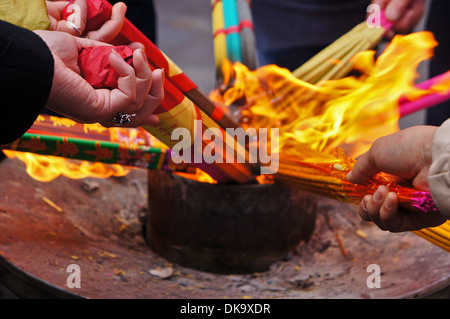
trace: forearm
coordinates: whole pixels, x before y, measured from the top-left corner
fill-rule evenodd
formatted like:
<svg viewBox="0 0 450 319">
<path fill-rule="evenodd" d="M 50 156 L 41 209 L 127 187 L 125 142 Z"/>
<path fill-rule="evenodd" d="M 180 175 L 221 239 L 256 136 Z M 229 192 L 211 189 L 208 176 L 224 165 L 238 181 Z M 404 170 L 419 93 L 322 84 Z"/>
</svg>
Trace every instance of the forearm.
<svg viewBox="0 0 450 319">
<path fill-rule="evenodd" d="M 430 168 L 428 179 L 429 186 L 431 193 L 436 205 L 442 214 L 448 219 L 450 219 L 450 118 L 436 131 L 433 143 L 432 164 Z"/>
<path fill-rule="evenodd" d="M 54 62 L 52 54 L 50 50 L 42 39 L 33 32 L 0 20 L 0 84 L 1 96 L 3 100 L 1 108 L 0 144 L 9 143 L 20 137 L 33 123 L 36 118 L 45 106 L 51 89 L 54 70 Z"/>
</svg>

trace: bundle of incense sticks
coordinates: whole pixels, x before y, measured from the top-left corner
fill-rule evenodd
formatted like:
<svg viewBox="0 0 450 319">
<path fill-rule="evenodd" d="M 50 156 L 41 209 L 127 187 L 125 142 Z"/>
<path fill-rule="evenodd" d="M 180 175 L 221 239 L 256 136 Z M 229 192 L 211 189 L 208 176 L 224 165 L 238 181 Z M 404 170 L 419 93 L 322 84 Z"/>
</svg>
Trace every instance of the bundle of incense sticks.
<svg viewBox="0 0 450 319">
<path fill-rule="evenodd" d="M 107 164 L 116 164 L 133 167 L 167 171 L 193 173 L 196 169 L 192 166 L 181 163 L 177 164 L 172 161 L 171 153 L 169 149 L 143 129 L 106 128 L 98 124 L 82 124 L 66 118 L 46 115 L 40 115 L 30 129 L 19 139 L 7 145 L 2 145 L 2 149 L 6 150 L 31 153 L 38 155 L 46 155 Z"/>
<path fill-rule="evenodd" d="M 224 60 L 235 62 L 241 62 L 249 68 L 253 70 L 257 67 L 256 46 L 252 17 L 250 9 L 250 0 L 211 0 L 212 10 L 212 22 L 217 78 L 220 84 L 223 79 L 222 67 Z"/>
<path fill-rule="evenodd" d="M 398 184 L 396 180 L 392 177 L 382 173 L 377 174 L 372 180 L 363 185 L 359 185 L 348 182 L 345 177 L 349 173 L 353 166 L 355 161 L 347 157 L 341 149 L 338 149 L 336 158 L 332 160 L 318 161 L 316 162 L 310 159 L 302 160 L 296 157 L 282 156 L 280 159 L 280 164 L 278 172 L 274 176 L 274 181 L 279 183 L 288 184 L 319 195 L 339 200 L 345 202 L 359 204 L 365 195 L 374 193 L 380 185 L 386 185 L 391 191 L 396 193 L 398 197 L 400 206 L 407 210 L 423 213 L 430 213 L 438 211 L 429 193 Z"/>
<path fill-rule="evenodd" d="M 352 65 L 351 60 L 356 53 L 368 50 L 374 48 L 382 39 L 387 30 L 392 27 L 392 23 L 387 20 L 382 11 L 380 20 L 380 24 L 377 28 L 369 26 L 367 21 L 360 23 L 347 33 L 342 36 L 305 63 L 301 66 L 292 72 L 298 78 L 312 84 L 316 84 L 321 81 L 342 78 L 352 69 Z"/>
<path fill-rule="evenodd" d="M 166 55 L 150 40 L 126 18 L 121 31 L 111 42 L 111 44 L 118 45 L 126 45 L 132 42 L 139 42 L 144 45 L 150 65 L 154 68 L 164 69 L 166 78 L 174 87 L 188 98 L 194 102 L 196 106 L 215 121 L 223 128 L 235 128 L 239 126 L 218 106 L 215 105 L 201 89 L 183 72 L 181 68 L 177 65 Z M 107 0 L 87 0 L 87 20 L 85 33 L 97 29 L 111 18 L 112 6 Z M 69 16 L 72 12 L 67 11 L 71 6 L 67 6 L 64 17 Z"/>
<path fill-rule="evenodd" d="M 199 135 L 203 144 L 199 147 L 192 145 L 192 154 L 203 154 L 203 150 L 212 142 L 202 140 L 203 133 L 208 129 L 220 129 L 224 139 L 213 140 L 215 144 L 224 146 L 223 158 L 227 157 L 249 158 L 247 150 L 241 144 L 230 145 L 226 143 L 228 135 L 223 126 L 228 124 L 223 121 L 226 117 L 224 113 L 210 101 L 182 71 L 130 22 L 126 20 L 120 33 L 112 43 L 125 44 L 132 42 L 142 42 L 145 47 L 150 66 L 153 70 L 157 68 L 164 68 L 166 75 L 164 83 L 164 100 L 154 113 L 158 115 L 160 122 L 156 125 L 142 127 L 171 148 L 179 142 L 171 139 L 172 132 L 178 128 L 185 128 L 189 130 L 194 141 Z M 230 160 L 223 160 L 224 164 L 217 162 L 209 163 L 193 161 L 195 165 L 220 182 L 235 181 L 241 183 L 246 183 L 254 179 L 250 165 Z M 112 6 L 106 0 L 88 0 L 88 17 L 86 30 L 95 29 L 110 18 Z M 195 127 L 201 121 L 201 127 Z M 86 66 L 80 65 L 81 70 Z M 230 125 L 225 128 L 235 127 Z M 109 54 L 106 50 L 104 54 Z"/>
<path fill-rule="evenodd" d="M 322 196 L 348 203 L 359 204 L 365 195 L 374 193 L 380 185 L 386 185 L 390 191 L 395 192 L 397 195 L 400 207 L 413 213 L 422 214 L 428 214 L 438 212 L 430 193 L 417 190 L 407 186 L 402 186 L 391 176 L 381 173 L 378 174 L 367 183 L 363 185 L 357 185 L 346 181 L 345 177 L 353 167 L 354 161 L 347 158 L 341 150 L 337 159 L 331 160 L 327 163 L 322 161 L 318 164 L 307 160 L 302 161 L 297 158 L 291 158 L 287 157 L 281 158 L 279 171 L 273 177 L 275 182 L 281 183 L 287 185 Z M 418 230 L 413 232 L 417 235 L 450 252 L 450 220 L 440 226 Z"/>
<path fill-rule="evenodd" d="M 450 221 L 448 221 L 443 224 L 437 227 L 433 227 L 419 230 L 420 231 L 414 231 L 415 234 L 423 238 L 444 249 L 450 252 Z"/>
<path fill-rule="evenodd" d="M 7 145 L 2 145 L 2 149 L 11 151 L 31 153 L 38 155 L 54 156 L 63 158 L 108 164 L 116 164 L 126 166 L 156 170 L 161 170 L 171 172 L 178 172 L 195 173 L 195 168 L 191 165 L 173 163 L 170 150 L 139 145 L 132 146 L 127 144 L 122 144 L 104 141 L 83 139 L 40 134 L 25 133 L 21 138 Z"/>
</svg>

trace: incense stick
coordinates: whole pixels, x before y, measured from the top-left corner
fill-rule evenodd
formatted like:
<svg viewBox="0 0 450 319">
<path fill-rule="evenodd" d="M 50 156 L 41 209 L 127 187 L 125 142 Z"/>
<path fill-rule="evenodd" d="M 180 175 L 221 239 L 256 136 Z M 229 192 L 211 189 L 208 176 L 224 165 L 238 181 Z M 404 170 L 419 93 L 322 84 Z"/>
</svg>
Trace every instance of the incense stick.
<svg viewBox="0 0 450 319">
<path fill-rule="evenodd" d="M 242 62 L 242 56 L 241 39 L 239 27 L 239 21 L 237 9 L 237 5 L 236 0 L 222 0 L 223 6 L 223 11 L 225 28 L 226 32 L 227 54 L 227 58 L 232 62 Z"/>
<path fill-rule="evenodd" d="M 366 21 L 361 23 L 332 43 L 316 55 L 293 72 L 296 77 L 310 83 L 315 84 L 323 80 L 337 79 L 346 75 L 351 68 L 350 60 L 356 53 L 374 48 L 380 41 L 385 33 L 392 25 L 385 18 L 382 13 L 382 20 L 383 22 L 379 28 L 369 28 Z"/>
<path fill-rule="evenodd" d="M 242 59 L 242 63 L 247 66 L 251 71 L 257 68 L 256 41 L 254 32 L 253 27 L 253 21 L 251 12 L 250 7 L 250 0 L 237 0 L 237 9 L 239 21 L 239 28 L 241 37 Z"/>
<path fill-rule="evenodd" d="M 439 93 L 430 94 L 416 100 L 403 103 L 399 105 L 400 113 L 400 117 L 406 116 L 418 111 L 432 107 L 440 103 L 450 100 L 450 87 L 449 92 L 445 94 Z"/>
<path fill-rule="evenodd" d="M 450 70 L 446 72 L 427 80 L 415 86 L 417 89 L 426 90 L 431 90 L 432 92 L 422 97 L 415 100 L 409 101 L 406 97 L 402 97 L 399 101 L 400 117 L 406 116 L 413 113 L 436 105 L 445 101 L 450 100 Z M 445 83 L 449 87 L 447 92 L 433 92 L 432 87 L 440 83 Z M 445 79 L 449 79 L 448 81 Z"/>
<path fill-rule="evenodd" d="M 211 0 L 212 12 L 212 20 L 213 34 L 214 50 L 216 70 L 216 75 L 218 82 L 219 87 L 223 80 L 222 65 L 224 60 L 227 59 L 227 48 L 225 26 L 223 11 L 223 4 L 221 0 Z"/>
<path fill-rule="evenodd" d="M 174 163 L 171 159 L 171 150 L 138 145 L 122 144 L 110 142 L 76 138 L 72 138 L 40 134 L 25 133 L 22 137 L 8 145 L 2 145 L 2 149 L 14 151 L 31 153 L 39 155 L 55 156 L 64 158 L 96 162 L 107 164 L 118 164 L 120 165 L 153 170 L 161 170 L 171 172 L 195 172 L 195 168 L 191 165 Z"/>
</svg>

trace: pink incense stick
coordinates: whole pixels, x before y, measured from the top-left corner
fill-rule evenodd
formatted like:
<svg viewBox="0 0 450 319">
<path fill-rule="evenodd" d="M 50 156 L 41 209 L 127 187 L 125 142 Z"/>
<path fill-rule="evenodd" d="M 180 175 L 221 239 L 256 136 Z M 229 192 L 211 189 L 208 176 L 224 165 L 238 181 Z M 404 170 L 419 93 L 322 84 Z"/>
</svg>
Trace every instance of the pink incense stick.
<svg viewBox="0 0 450 319">
<path fill-rule="evenodd" d="M 439 92 L 431 93 L 413 101 L 408 100 L 407 98 L 403 97 L 399 100 L 400 117 L 406 116 L 413 113 L 424 109 L 429 108 L 445 101 L 450 100 L 450 86 L 448 92 Z M 447 72 L 416 85 L 416 88 L 425 90 L 430 89 L 434 85 L 438 83 L 444 77 L 450 76 L 450 71 Z"/>
</svg>

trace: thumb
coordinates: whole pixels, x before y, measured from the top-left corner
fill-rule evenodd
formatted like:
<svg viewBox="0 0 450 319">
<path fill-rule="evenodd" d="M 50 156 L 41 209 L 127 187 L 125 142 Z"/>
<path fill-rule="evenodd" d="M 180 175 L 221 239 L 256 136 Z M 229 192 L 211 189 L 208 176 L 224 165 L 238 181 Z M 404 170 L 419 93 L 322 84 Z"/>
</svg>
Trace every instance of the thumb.
<svg viewBox="0 0 450 319">
<path fill-rule="evenodd" d="M 85 38 L 75 37 L 76 42 L 78 51 L 79 51 L 84 47 L 105 46 L 111 46 L 111 44 L 91 39 Z"/>
<path fill-rule="evenodd" d="M 357 184 L 362 184 L 369 181 L 373 177 L 380 172 L 374 160 L 373 153 L 370 149 L 368 152 L 359 157 L 357 161 L 354 166 L 353 170 L 346 176 L 347 181 Z"/>
</svg>

